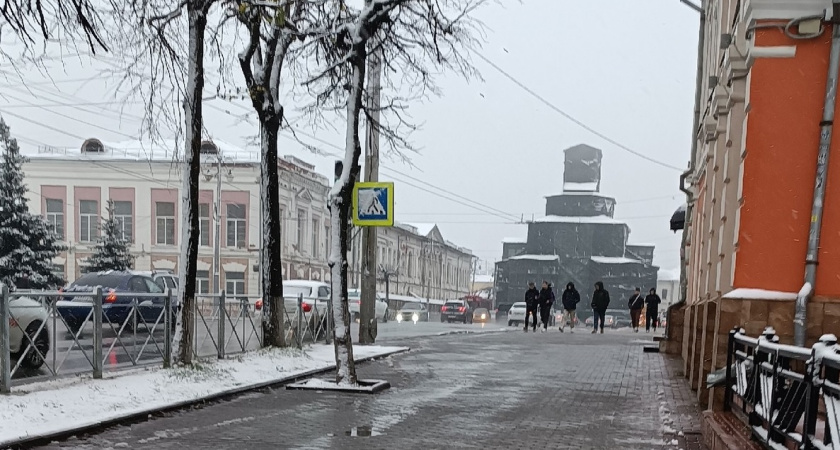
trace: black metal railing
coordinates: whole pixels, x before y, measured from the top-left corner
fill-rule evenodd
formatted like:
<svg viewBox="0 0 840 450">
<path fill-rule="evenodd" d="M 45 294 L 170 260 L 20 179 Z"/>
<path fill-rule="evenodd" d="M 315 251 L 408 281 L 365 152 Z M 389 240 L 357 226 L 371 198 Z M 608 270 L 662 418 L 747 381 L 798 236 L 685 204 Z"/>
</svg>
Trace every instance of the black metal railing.
<svg viewBox="0 0 840 450">
<path fill-rule="evenodd" d="M 811 348 L 780 344 L 773 327 L 767 327 L 760 337 L 754 338 L 747 336 L 742 328 L 730 330 L 728 341 L 724 409 L 736 413 L 751 429 L 753 437 L 767 448 L 794 448 L 808 450 L 840 447 L 840 383 L 837 378 L 840 373 L 840 349 L 835 335 L 825 335 Z"/>
</svg>

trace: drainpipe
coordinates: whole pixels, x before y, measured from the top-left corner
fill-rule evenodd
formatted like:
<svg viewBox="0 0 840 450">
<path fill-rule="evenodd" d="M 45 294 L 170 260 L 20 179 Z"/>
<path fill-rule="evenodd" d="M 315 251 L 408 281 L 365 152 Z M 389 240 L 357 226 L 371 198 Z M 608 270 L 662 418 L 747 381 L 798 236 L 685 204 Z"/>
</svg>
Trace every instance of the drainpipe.
<svg viewBox="0 0 840 450">
<path fill-rule="evenodd" d="M 694 193 L 685 186 L 685 179 L 695 171 L 695 161 L 697 156 L 698 140 L 697 136 L 700 122 L 704 68 L 703 60 L 704 52 L 706 19 L 705 8 L 706 0 L 702 0 L 699 10 L 700 18 L 698 41 L 695 100 L 689 169 L 680 175 L 679 189 L 686 195 L 687 207 L 685 215 L 686 219 L 681 244 L 682 253 L 681 257 L 680 290 L 679 302 L 685 302 L 687 297 L 686 253 L 685 248 L 688 238 L 687 230 L 694 204 Z"/>
<path fill-rule="evenodd" d="M 838 78 L 840 71 L 840 0 L 832 0 L 832 40 L 825 96 L 823 116 L 820 124 L 820 138 L 813 198 L 806 260 L 805 265 L 805 282 L 797 297 L 794 320 L 794 341 L 796 346 L 805 346 L 807 326 L 807 303 L 813 298 L 819 254 L 819 245 L 824 204 L 826 180 L 835 112 Z"/>
</svg>

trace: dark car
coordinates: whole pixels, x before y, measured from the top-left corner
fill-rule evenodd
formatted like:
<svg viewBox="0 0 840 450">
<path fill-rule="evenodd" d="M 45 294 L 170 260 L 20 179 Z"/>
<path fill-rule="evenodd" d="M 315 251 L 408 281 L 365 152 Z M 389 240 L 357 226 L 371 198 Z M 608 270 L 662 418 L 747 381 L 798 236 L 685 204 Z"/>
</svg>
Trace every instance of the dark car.
<svg viewBox="0 0 840 450">
<path fill-rule="evenodd" d="M 606 314 L 614 316 L 614 322 L 612 326 L 616 328 L 632 327 L 632 320 L 630 314 L 628 310 L 618 309 L 607 309 Z"/>
<path fill-rule="evenodd" d="M 109 323 L 116 329 L 133 327 L 134 317 L 132 308 L 136 305 L 136 323 L 141 324 L 145 323 L 150 327 L 157 322 L 160 330 L 163 323 L 162 315 L 165 299 L 165 293 L 152 277 L 141 273 L 128 271 L 109 271 L 107 272 L 90 273 L 84 275 L 62 290 L 67 293 L 93 293 L 97 285 L 102 287 L 103 328 L 109 328 Z M 57 298 L 56 308 L 72 333 L 76 334 L 82 328 L 87 320 L 92 320 L 93 296 L 76 295 Z M 134 293 L 146 295 L 134 298 Z M 158 296 L 151 296 L 147 294 L 161 294 Z"/>
<path fill-rule="evenodd" d="M 461 300 L 449 300 L 441 308 L 441 322 L 453 322 L 472 323 L 472 319 L 473 309 L 467 301 Z"/>
<path fill-rule="evenodd" d="M 508 312 L 513 305 L 512 303 L 502 303 L 497 305 L 496 309 L 496 313 L 495 315 L 496 321 L 505 322 L 507 321 Z"/>
</svg>

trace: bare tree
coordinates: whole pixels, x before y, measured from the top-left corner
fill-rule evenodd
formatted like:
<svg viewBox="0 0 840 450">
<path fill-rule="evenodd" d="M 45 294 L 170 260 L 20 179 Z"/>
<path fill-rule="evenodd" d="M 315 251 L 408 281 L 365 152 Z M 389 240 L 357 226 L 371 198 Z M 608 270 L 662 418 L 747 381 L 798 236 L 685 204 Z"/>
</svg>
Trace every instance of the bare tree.
<svg viewBox="0 0 840 450">
<path fill-rule="evenodd" d="M 323 6 L 325 32 L 317 38 L 320 45 L 314 59 L 321 65 L 316 75 L 304 83 L 316 97 L 309 112 L 333 108 L 344 108 L 346 117 L 345 150 L 341 172 L 329 195 L 332 236 L 329 263 L 331 270 L 333 308 L 331 312 L 335 319 L 335 350 L 337 369 L 337 384 L 357 384 L 350 329 L 347 289 L 347 266 L 348 236 L 352 189 L 358 177 L 361 151 L 360 135 L 361 113 L 370 109 L 373 105 L 363 105 L 366 63 L 368 54 L 374 52 L 380 55 L 386 75 L 385 87 L 403 86 L 408 89 L 408 95 L 393 93 L 378 111 L 391 113 L 397 122 L 376 121 L 370 113 L 365 116 L 395 150 L 412 147 L 399 126 L 409 124 L 401 113 L 407 106 L 408 99 L 437 92 L 433 74 L 448 70 L 467 76 L 474 75 L 475 71 L 464 50 L 477 43 L 475 37 L 480 28 L 469 13 L 486 0 L 366 0 L 361 10 L 355 10 L 341 1 Z"/>
<path fill-rule="evenodd" d="M 60 40 L 66 43 L 80 38 L 85 40 L 88 48 L 94 53 L 98 50 L 109 51 L 103 36 L 103 22 L 100 15 L 101 2 L 90 0 L 40 0 L 34 2 L 30 0 L 4 0 L 0 8 L 0 32 L 8 30 L 28 48 L 36 44 L 41 40 L 45 41 Z M 4 37 L 0 33 L 0 40 Z"/>
</svg>

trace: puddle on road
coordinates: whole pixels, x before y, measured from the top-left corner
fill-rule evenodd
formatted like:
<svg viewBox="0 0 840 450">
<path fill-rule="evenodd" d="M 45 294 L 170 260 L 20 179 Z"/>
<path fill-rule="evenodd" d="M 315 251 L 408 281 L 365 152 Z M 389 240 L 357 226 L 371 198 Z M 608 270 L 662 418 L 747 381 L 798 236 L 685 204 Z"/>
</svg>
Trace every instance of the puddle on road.
<svg viewBox="0 0 840 450">
<path fill-rule="evenodd" d="M 371 426 L 361 426 L 359 427 L 355 427 L 345 432 L 345 436 L 356 437 L 366 437 L 377 436 L 381 435 L 381 433 L 373 430 Z"/>
</svg>

